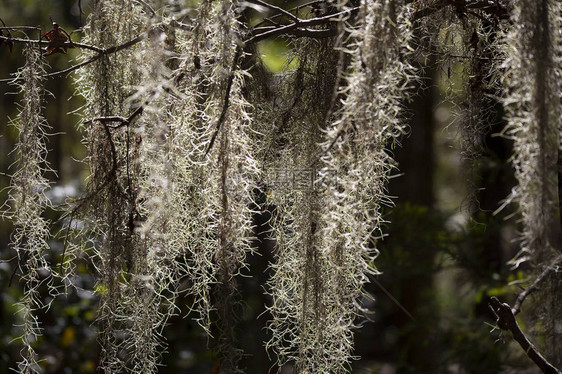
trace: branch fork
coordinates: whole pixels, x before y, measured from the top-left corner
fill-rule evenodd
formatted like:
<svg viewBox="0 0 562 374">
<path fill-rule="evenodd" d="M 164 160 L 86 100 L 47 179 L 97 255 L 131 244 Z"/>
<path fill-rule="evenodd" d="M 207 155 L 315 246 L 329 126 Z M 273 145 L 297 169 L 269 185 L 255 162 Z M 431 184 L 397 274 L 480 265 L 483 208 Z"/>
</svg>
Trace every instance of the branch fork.
<svg viewBox="0 0 562 374">
<path fill-rule="evenodd" d="M 527 338 L 521 329 L 515 317 L 520 312 L 522 303 L 528 295 L 536 290 L 539 283 L 543 281 L 550 272 L 556 270 L 556 265 L 562 261 L 562 256 L 558 256 L 537 278 L 531 285 L 518 296 L 513 307 L 506 303 L 501 303 L 497 297 L 490 297 L 489 307 L 496 318 L 496 324 L 500 329 L 510 331 L 514 339 L 526 353 L 529 358 L 540 368 L 543 373 L 548 374 L 562 374 L 562 372 L 551 364 L 537 349 Z"/>
</svg>

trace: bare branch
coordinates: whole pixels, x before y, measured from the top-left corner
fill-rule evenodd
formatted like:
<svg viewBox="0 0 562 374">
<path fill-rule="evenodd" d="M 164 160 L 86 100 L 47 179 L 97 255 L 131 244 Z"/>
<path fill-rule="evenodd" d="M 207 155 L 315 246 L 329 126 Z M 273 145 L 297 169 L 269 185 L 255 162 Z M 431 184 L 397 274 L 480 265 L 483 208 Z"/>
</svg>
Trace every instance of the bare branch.
<svg viewBox="0 0 562 374">
<path fill-rule="evenodd" d="M 236 69 L 241 52 L 241 48 L 239 44 L 236 49 L 227 83 L 226 91 L 223 104 L 222 110 L 219 118 L 216 124 L 216 128 L 214 133 L 211 138 L 210 142 L 205 153 L 206 156 L 211 149 L 215 141 L 219 131 L 226 118 L 226 114 L 229 106 L 230 96 L 232 85 L 234 78 L 234 72 Z"/>
<path fill-rule="evenodd" d="M 511 332 L 514 339 L 518 343 L 528 356 L 541 370 L 544 374 L 562 374 L 562 372 L 556 368 L 545 359 L 531 342 L 526 337 L 518 325 L 511 307 L 507 303 L 502 303 L 495 297 L 491 297 L 489 304 L 497 319 L 497 326 L 504 330 L 507 330 Z"/>
<path fill-rule="evenodd" d="M 10 41 L 14 43 L 27 44 L 36 44 L 44 46 L 63 47 L 71 48 L 76 47 L 84 49 L 88 49 L 100 53 L 104 53 L 104 49 L 94 46 L 82 43 L 74 42 L 59 42 L 44 40 L 27 39 L 8 37 L 10 36 L 0 36 L 0 41 Z M 33 30 L 38 28 L 32 27 Z M 8 29 L 13 29 L 12 27 Z"/>
<path fill-rule="evenodd" d="M 110 129 L 111 127 L 106 124 L 107 121 L 100 120 L 103 126 L 110 146 L 112 158 L 112 169 L 104 175 L 103 180 L 95 189 L 85 196 L 75 201 L 75 205 L 60 217 L 53 225 L 56 225 L 68 217 L 72 217 L 87 203 L 93 198 L 110 185 L 110 184 L 116 177 L 118 167 L 117 152 Z M 139 108 L 130 116 L 132 116 L 141 108 Z"/>
<path fill-rule="evenodd" d="M 307 3 L 302 4 L 295 7 L 287 10 L 289 12 L 295 12 L 298 17 L 298 12 L 299 10 L 317 4 L 322 3 L 326 0 L 315 0 Z M 283 15 L 279 13 L 277 14 L 276 14 L 266 18 L 254 26 L 254 27 L 258 27 L 262 25 L 267 21 L 275 24 L 277 23 L 272 20 L 275 18 L 281 17 Z"/>
<path fill-rule="evenodd" d="M 133 39 L 120 45 L 104 49 L 96 47 L 90 46 L 86 49 L 90 49 L 99 51 L 98 54 L 83 62 L 72 66 L 66 69 L 44 75 L 45 78 L 50 78 L 67 74 L 91 63 L 96 61 L 102 57 L 120 51 L 138 43 L 147 37 L 145 33 Z M 24 42 L 31 43 L 38 43 L 55 46 L 70 46 L 71 44 L 75 46 L 85 46 L 85 44 L 77 43 L 62 43 L 48 42 L 35 40 L 19 39 Z M 0 83 L 11 82 L 16 82 L 22 80 L 22 78 L 15 77 L 17 78 L 0 79 Z M 0 41 L 6 38 L 4 37 L 0 37 Z M 8 38 L 13 41 L 17 39 L 12 38 Z"/>
<path fill-rule="evenodd" d="M 287 16 L 298 23 L 300 21 L 300 19 L 288 11 L 284 9 L 274 5 L 261 0 L 252 0 L 250 1 L 260 5 L 261 5 L 270 9 L 276 10 L 282 14 Z"/>
<path fill-rule="evenodd" d="M 28 30 L 41 31 L 41 29 L 40 27 L 30 26 L 3 26 L 5 27 L 0 27 L 0 30 Z"/>
<path fill-rule="evenodd" d="M 283 25 L 254 28 L 244 43 L 252 43 L 269 37 L 273 37 L 285 34 L 300 37 L 323 38 L 335 36 L 338 31 L 334 28 L 320 30 L 309 28 L 311 27 L 329 23 L 334 21 L 334 18 L 339 16 L 357 11 L 358 7 L 345 10 L 340 12 L 304 20 L 297 17 L 289 12 L 260 0 L 254 0 L 258 3 L 276 10 L 281 10 L 283 14 L 291 17 L 294 22 L 287 25 Z M 146 38 L 147 33 L 144 33 L 136 38 L 120 45 L 104 49 L 99 47 L 87 44 L 75 42 L 52 42 L 44 40 L 40 40 L 16 38 L 9 36 L 0 36 L 0 41 L 9 41 L 14 43 L 33 44 L 56 47 L 65 47 L 69 48 L 74 47 L 91 50 L 98 54 L 83 62 L 62 70 L 46 74 L 44 77 L 49 78 L 65 75 L 96 61 L 105 55 L 114 53 L 131 46 L 141 41 Z M 4 27 L 1 29 L 21 29 L 40 30 L 40 28 L 27 26 L 14 26 L 12 27 Z M 0 79 L 0 83 L 4 83 L 22 81 L 21 77 Z M 190 25 L 179 24 L 177 22 L 172 25 L 184 29 L 191 29 Z M 295 10 L 301 9 L 296 7 Z"/>
<path fill-rule="evenodd" d="M 300 19 L 290 24 L 279 27 L 263 27 L 254 29 L 245 43 L 252 43 L 267 38 L 285 34 L 301 36 L 309 36 L 315 35 L 315 37 L 322 35 L 332 36 L 336 35 L 336 30 L 319 30 L 305 29 L 309 27 L 320 25 L 335 21 L 335 18 L 344 15 L 358 11 L 360 7 L 355 7 L 340 12 L 304 20 Z M 301 35 L 297 34 L 302 33 Z"/>
<path fill-rule="evenodd" d="M 550 272 L 555 270 L 556 265 L 562 261 L 562 256 L 558 256 L 550 265 L 543 270 L 543 271 L 529 287 L 525 290 L 519 294 L 512 309 L 512 314 L 516 315 L 520 312 L 521 306 L 526 297 L 537 289 L 537 287 L 546 277 Z"/>
<path fill-rule="evenodd" d="M 86 124 L 90 124 L 94 122 L 100 122 L 105 126 L 110 129 L 117 129 L 121 127 L 127 126 L 139 116 L 143 111 L 145 106 L 140 106 L 128 117 L 114 116 L 110 116 L 100 117 L 89 120 L 84 123 Z M 120 124 L 112 126 L 106 125 L 106 123 L 110 123 L 113 122 L 120 122 Z"/>
</svg>

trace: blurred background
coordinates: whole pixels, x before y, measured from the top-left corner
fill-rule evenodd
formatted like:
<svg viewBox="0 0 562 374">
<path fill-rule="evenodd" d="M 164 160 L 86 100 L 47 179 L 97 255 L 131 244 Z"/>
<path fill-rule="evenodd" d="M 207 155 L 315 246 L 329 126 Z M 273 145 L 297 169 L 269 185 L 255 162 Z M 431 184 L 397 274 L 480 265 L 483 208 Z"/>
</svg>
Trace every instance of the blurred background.
<svg viewBox="0 0 562 374">
<path fill-rule="evenodd" d="M 490 295 L 511 302 L 520 289 L 516 286 L 526 279 L 522 271 L 510 271 L 505 264 L 517 251 L 517 225 L 508 208 L 495 215 L 493 213 L 515 184 L 509 158 L 512 152 L 510 142 L 491 135 L 503 129 L 501 104 L 497 104 L 489 130 L 479 140 L 481 156 L 469 161 L 462 157 L 458 111 L 451 103 L 452 96 L 463 102 L 462 63 L 457 62 L 445 69 L 425 68 L 424 87 L 417 87 L 413 102 L 409 103 L 411 132 L 393 152 L 399 167 L 389 186 L 389 194 L 395 197 L 396 207 L 385 212 L 387 236 L 379 242 L 380 255 L 375 264 L 382 273 L 367 288 L 375 300 L 365 302 L 372 312 L 356 335 L 357 360 L 353 365 L 353 373 L 531 373 L 535 371 L 519 348 L 493 328 L 494 322 L 487 306 Z M 37 313 L 44 331 L 36 347 L 46 373 L 96 373 L 99 351 L 95 322 L 97 298 L 94 292 L 95 271 L 88 258 L 80 259 L 77 269 L 81 290 L 69 289 L 68 296 L 57 296 L 50 309 Z M 75 93 L 73 75 L 47 80 L 44 115 L 51 127 L 48 161 L 54 172 L 47 175 L 53 186 L 48 195 L 56 204 L 81 193 L 88 173 L 87 166 L 79 161 L 86 155 L 77 126 L 83 101 Z M 243 303 L 239 332 L 240 344 L 245 353 L 242 365 L 248 373 L 267 373 L 273 364 L 263 346 L 268 337 L 265 327 L 269 316 L 264 311 L 269 301 L 263 291 L 273 246 L 266 236 L 268 213 L 255 215 L 258 254 L 248 256 L 249 270 L 239 281 Z M 216 360 L 211 341 L 189 315 L 190 299 L 181 299 L 177 301 L 182 313 L 170 320 L 164 333 L 168 343 L 167 352 L 163 355 L 161 373 L 212 373 Z M 17 303 L 23 293 L 16 274 L 9 286 L 16 265 L 15 254 L 9 247 L 11 223 L 2 219 L 0 228 L 0 374 L 9 373 L 19 360 L 20 314 Z M 50 30 L 52 21 L 58 22 L 77 42 L 91 5 L 91 0 L 0 0 L 0 17 L 9 26 L 39 26 L 45 31 Z M 4 82 L 0 84 L 0 197 L 5 202 L 14 155 L 10 153 L 18 136 L 10 122 L 17 116 L 18 88 Z M 287 68 L 286 59 L 290 47 L 284 40 L 262 41 L 258 48 L 267 68 L 275 73 Z M 21 45 L 15 45 L 12 52 L 4 46 L 0 47 L 0 79 L 8 78 L 24 64 Z M 48 73 L 74 65 L 79 49 L 70 49 L 67 55 L 57 54 L 48 57 Z M 53 240 L 48 259 L 54 265 L 60 257 L 63 244 Z M 45 211 L 46 218 L 56 222 L 60 212 Z M 13 37 L 26 37 L 14 30 Z M 283 373 L 293 372 L 288 367 Z"/>
</svg>

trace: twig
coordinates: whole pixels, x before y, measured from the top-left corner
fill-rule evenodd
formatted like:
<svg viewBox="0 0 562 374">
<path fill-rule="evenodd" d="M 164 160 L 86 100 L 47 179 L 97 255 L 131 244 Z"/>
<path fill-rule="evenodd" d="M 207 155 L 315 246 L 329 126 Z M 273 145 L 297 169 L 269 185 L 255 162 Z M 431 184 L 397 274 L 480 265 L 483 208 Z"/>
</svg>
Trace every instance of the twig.
<svg viewBox="0 0 562 374">
<path fill-rule="evenodd" d="M 396 304 L 413 322 L 417 322 L 417 321 L 413 316 L 386 288 L 375 278 L 371 278 L 374 284 L 378 286 L 392 302 Z"/>
<path fill-rule="evenodd" d="M 81 209 L 84 204 L 94 197 L 109 185 L 112 178 L 114 178 L 118 168 L 117 153 L 110 130 L 119 128 L 128 125 L 143 112 L 144 107 L 140 105 L 129 117 L 109 116 L 96 118 L 85 122 L 85 124 L 93 123 L 95 121 L 100 122 L 103 126 L 110 145 L 112 156 L 112 168 L 104 177 L 104 181 L 93 191 L 86 196 L 81 198 L 75 206 L 68 212 L 62 215 L 54 224 L 57 224 L 67 217 L 71 217 Z M 110 122 L 121 122 L 119 125 L 113 126 L 106 125 Z"/>
<path fill-rule="evenodd" d="M 145 1 L 143 0 L 137 0 L 150 11 L 155 18 L 157 15 L 156 11 Z"/>
<path fill-rule="evenodd" d="M 307 169 L 309 169 L 313 167 L 316 163 L 320 161 L 322 157 L 332 150 L 332 149 L 347 128 L 347 123 L 343 122 L 340 128 L 338 129 L 336 134 L 334 138 L 330 143 L 327 148 L 321 150 L 318 154 L 308 166 Z"/>
<path fill-rule="evenodd" d="M 254 29 L 253 31 L 259 31 L 259 33 L 250 36 L 246 41 L 246 43 L 253 43 L 270 37 L 274 37 L 283 35 L 287 35 L 300 37 L 323 38 L 331 37 L 337 35 L 337 31 L 335 28 L 323 29 L 316 29 L 297 27 L 292 27 L 296 24 L 284 25 L 277 24 L 274 26 L 266 26 Z"/>
<path fill-rule="evenodd" d="M 19 261 L 17 266 L 16 266 L 11 274 L 8 285 L 8 287 L 11 287 L 14 278 L 20 268 Z"/>
<path fill-rule="evenodd" d="M 504 330 L 508 330 L 511 332 L 514 339 L 518 343 L 528 356 L 541 370 L 544 374 L 562 374 L 562 372 L 547 361 L 536 348 L 526 337 L 518 325 L 511 307 L 507 303 L 502 303 L 495 297 L 491 297 L 490 300 L 489 305 L 497 319 L 497 326 Z"/>
<path fill-rule="evenodd" d="M 360 7 L 355 7 L 331 14 L 309 19 L 299 19 L 290 24 L 279 27 L 271 27 L 255 28 L 250 35 L 248 39 L 245 40 L 245 43 L 252 43 L 270 37 L 278 36 L 285 33 L 292 34 L 304 33 L 306 36 L 317 37 L 321 35 L 327 35 L 331 36 L 336 35 L 336 30 L 318 30 L 308 29 L 308 27 L 320 25 L 332 21 L 336 17 L 350 13 L 356 12 Z"/>
<path fill-rule="evenodd" d="M 116 175 L 118 168 L 117 151 L 112 136 L 110 129 L 113 127 L 107 126 L 105 122 L 101 121 L 105 131 L 110 147 L 112 159 L 112 167 L 110 171 L 105 174 L 103 182 L 98 186 L 91 192 L 86 196 L 79 199 L 78 203 L 69 211 L 64 214 L 54 223 L 55 225 L 59 223 L 68 216 L 73 217 L 82 207 L 86 203 L 107 187 L 114 178 L 116 178 Z M 140 109 L 137 109 L 133 114 L 137 112 Z M 118 184 L 117 187 L 121 190 L 120 186 Z M 124 195 L 123 191 L 119 191 Z"/>
<path fill-rule="evenodd" d="M 98 117 L 85 121 L 84 124 L 91 124 L 95 122 L 99 122 L 109 129 L 118 129 L 122 127 L 130 125 L 136 118 L 142 114 L 145 108 L 151 101 L 155 97 L 152 92 L 151 96 L 145 100 L 143 104 L 138 107 L 127 117 L 119 116 L 108 116 Z M 183 75 L 183 71 L 178 74 L 173 76 L 169 81 L 177 82 Z M 176 95 L 175 95 L 171 89 L 164 87 L 163 86 L 163 90 L 167 93 L 177 98 L 180 98 Z M 113 122 L 119 122 L 119 124 L 111 126 L 106 124 Z"/>
<path fill-rule="evenodd" d="M 466 59 L 484 61 L 504 61 L 504 59 L 502 58 L 481 57 L 477 56 L 471 56 L 452 54 L 442 54 L 443 57 L 457 58 L 462 59 Z"/>
<path fill-rule="evenodd" d="M 211 138 L 210 142 L 205 152 L 205 157 L 213 146 L 219 131 L 226 118 L 227 111 L 229 106 L 230 96 L 232 85 L 234 78 L 234 73 L 238 64 L 238 60 L 241 53 L 241 46 L 237 45 L 235 53 L 229 75 L 228 79 L 221 113 L 215 127 L 215 131 Z"/>
<path fill-rule="evenodd" d="M 84 122 L 85 124 L 89 124 L 95 122 L 100 122 L 105 126 L 110 129 L 117 129 L 122 127 L 127 126 L 139 116 L 143 111 L 145 106 L 139 106 L 132 114 L 127 117 L 115 116 L 108 116 L 95 118 Z M 113 122 L 120 122 L 120 124 L 113 126 L 106 125 L 106 123 L 110 123 Z"/>
<path fill-rule="evenodd" d="M 143 33 L 135 38 L 120 45 L 108 48 L 105 49 L 91 46 L 87 49 L 98 50 L 99 52 L 95 56 L 81 63 L 75 65 L 63 70 L 51 73 L 45 74 L 44 77 L 49 78 L 67 74 L 82 67 L 99 60 L 103 56 L 115 53 L 138 43 L 146 38 L 147 33 Z M 21 41 L 33 43 L 38 43 L 55 46 L 69 46 L 71 45 L 85 48 L 86 44 L 76 43 L 69 43 L 67 42 L 63 43 L 47 42 L 35 40 L 21 39 L 17 39 Z M 20 77 L 15 78 L 1 79 L 0 83 L 9 82 L 16 82 L 24 79 Z M 15 38 L 8 38 L 14 42 Z M 2 40 L 7 37 L 0 37 Z"/>
<path fill-rule="evenodd" d="M 551 271 L 555 270 L 555 266 L 562 261 L 562 256 L 558 256 L 550 265 L 543 270 L 543 271 L 527 289 L 520 293 L 516 300 L 512 309 L 511 310 L 514 316 L 520 312 L 521 306 L 526 297 L 537 289 L 538 284 L 542 282 Z"/>
<path fill-rule="evenodd" d="M 104 189 L 108 186 L 112 178 L 116 172 L 116 167 L 114 164 L 114 168 L 104 175 L 104 179 L 102 183 L 86 196 L 81 197 L 72 203 L 77 203 L 69 211 L 61 215 L 59 219 L 53 223 L 53 226 L 58 224 L 65 219 L 70 216 L 72 217 L 74 215 L 89 201 L 93 198 Z"/>
<path fill-rule="evenodd" d="M 316 4 L 322 3 L 326 0 L 316 0 L 306 3 L 302 4 L 287 10 L 287 12 L 295 12 L 297 17 L 298 16 L 298 12 L 299 10 Z M 253 27 L 258 27 L 262 25 L 267 21 L 273 23 L 272 19 L 277 18 L 282 16 L 283 14 L 278 13 L 269 17 L 265 18 L 260 22 Z"/>
<path fill-rule="evenodd" d="M 38 44 L 43 46 L 64 47 L 70 48 L 75 47 L 91 50 L 100 53 L 105 53 L 105 49 L 83 43 L 73 42 L 74 41 L 61 42 L 42 40 L 29 39 L 15 38 L 7 36 L 0 36 L 0 41 L 10 41 L 15 43 L 28 44 Z M 33 27 L 31 28 L 36 30 L 39 28 Z M 7 29 L 14 29 L 11 27 Z"/>
<path fill-rule="evenodd" d="M 300 19 L 288 11 L 284 9 L 274 5 L 261 0 L 251 0 L 251 2 L 258 4 L 263 6 L 277 11 L 281 13 L 279 15 L 283 14 L 287 16 L 293 20 L 297 22 L 301 20 Z"/>
<path fill-rule="evenodd" d="M 339 12 L 310 19 L 301 19 L 293 15 L 288 11 L 284 11 L 283 14 L 289 15 L 294 22 L 290 24 L 271 27 L 258 27 L 253 29 L 249 36 L 244 42 L 246 44 L 256 42 L 269 37 L 273 37 L 285 34 L 300 37 L 322 38 L 336 36 L 337 30 L 332 28 L 321 30 L 308 28 L 310 27 L 332 22 L 334 17 L 340 16 L 358 10 L 358 7 L 356 7 Z M 146 32 L 132 40 L 117 46 L 106 48 L 102 48 L 87 44 L 69 41 L 70 42 L 53 42 L 41 40 L 14 38 L 10 36 L 0 36 L 0 41 L 8 41 L 16 43 L 34 44 L 57 47 L 65 47 L 69 48 L 74 47 L 91 50 L 98 53 L 85 61 L 62 70 L 50 73 L 44 75 L 45 78 L 50 78 L 65 75 L 85 66 L 98 60 L 103 56 L 117 52 L 136 44 L 146 38 Z M 15 82 L 23 80 L 21 77 L 0 79 L 0 83 L 4 83 Z M 5 29 L 25 29 L 40 30 L 40 28 L 24 26 L 5 27 Z M 175 22 L 171 25 L 177 27 L 184 29 L 191 29 L 191 26 Z M 297 10 L 307 4 L 294 8 Z M 313 1 L 309 4 L 317 3 Z M 272 7 L 279 8 L 269 4 Z"/>
<path fill-rule="evenodd" d="M 33 31 L 41 30 L 41 28 L 40 27 L 32 26 L 3 26 L 5 27 L 0 27 L 0 30 L 35 30 Z M 1 22 L 1 18 L 0 20 Z M 2 22 L 3 24 L 3 21 Z"/>
</svg>

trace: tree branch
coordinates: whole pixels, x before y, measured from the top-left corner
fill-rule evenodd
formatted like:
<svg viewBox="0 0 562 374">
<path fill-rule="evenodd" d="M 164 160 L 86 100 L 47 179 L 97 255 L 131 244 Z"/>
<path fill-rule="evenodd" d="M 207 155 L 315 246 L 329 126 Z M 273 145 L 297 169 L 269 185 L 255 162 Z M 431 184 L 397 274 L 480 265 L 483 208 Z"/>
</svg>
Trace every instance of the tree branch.
<svg viewBox="0 0 562 374">
<path fill-rule="evenodd" d="M 0 30 L 28 30 L 41 31 L 41 29 L 40 27 L 32 26 L 3 26 L 5 27 L 0 27 Z"/>
<path fill-rule="evenodd" d="M 249 37 L 245 41 L 246 44 L 256 42 L 266 38 L 285 34 L 301 36 L 310 36 L 314 35 L 314 37 L 327 36 L 331 36 L 336 35 L 336 30 L 319 30 L 307 29 L 310 27 L 333 22 L 335 17 L 355 12 L 360 9 L 358 7 L 354 7 L 343 11 L 309 19 L 298 19 L 292 23 L 278 27 L 274 26 L 267 26 L 253 29 Z"/>
<path fill-rule="evenodd" d="M 285 15 L 292 19 L 293 20 L 298 22 L 299 20 L 300 19 L 288 11 L 284 9 L 274 5 L 261 0 L 251 0 L 250 2 L 261 5 L 270 9 L 275 10 L 279 12 L 279 15 Z"/>
<path fill-rule="evenodd" d="M 547 276 L 551 271 L 555 271 L 556 265 L 562 261 L 562 255 L 560 255 L 547 267 L 541 273 L 529 287 L 518 295 L 513 307 L 505 303 L 501 303 L 496 297 L 491 297 L 489 305 L 497 320 L 497 326 L 504 330 L 509 330 L 514 338 L 532 361 L 541 369 L 543 373 L 550 374 L 562 374 L 562 372 L 547 361 L 526 337 L 520 328 L 514 316 L 521 311 L 521 306 L 526 297 L 537 289 L 537 287 Z"/>
<path fill-rule="evenodd" d="M 526 337 L 518 325 L 511 307 L 507 303 L 502 303 L 495 297 L 491 297 L 489 304 L 493 312 L 497 319 L 497 326 L 504 330 L 508 330 L 511 332 L 514 339 L 518 343 L 528 356 L 541 370 L 544 374 L 562 374 L 562 372 L 556 368 L 545 359 L 531 342 Z"/>
<path fill-rule="evenodd" d="M 519 294 L 512 309 L 511 309 L 513 314 L 516 315 L 520 312 L 521 306 L 526 297 L 537 289 L 538 284 L 542 282 L 550 272 L 555 270 L 555 266 L 562 261 L 562 256 L 558 256 L 550 265 L 543 270 L 543 271 L 529 287 L 525 290 Z"/>
<path fill-rule="evenodd" d="M 335 17 L 354 12 L 358 10 L 358 7 L 331 14 L 309 19 L 301 19 L 291 13 L 282 9 L 266 3 L 260 0 L 253 0 L 257 3 L 277 10 L 281 9 L 279 14 L 274 16 L 287 15 L 295 22 L 287 25 L 260 27 L 253 28 L 245 42 L 246 44 L 259 41 L 269 37 L 273 37 L 285 34 L 300 37 L 323 38 L 335 36 L 337 34 L 337 30 L 333 28 L 320 30 L 309 28 L 312 27 L 333 22 Z M 102 48 L 87 44 L 69 41 L 67 42 L 54 42 L 42 40 L 15 38 L 8 36 L 0 36 L 0 41 L 9 41 L 14 43 L 27 44 L 37 44 L 42 46 L 63 47 L 69 48 L 74 47 L 91 50 L 98 53 L 85 61 L 62 70 L 50 73 L 44 75 L 45 78 L 50 78 L 65 75 L 85 66 L 98 60 L 103 56 L 114 53 L 129 47 L 141 41 L 147 37 L 147 31 L 134 39 L 117 46 L 106 48 Z M 30 29 L 37 30 L 40 28 L 27 26 L 14 26 L 12 27 L 4 27 L 1 29 Z M 17 82 L 23 79 L 19 77 L 12 78 L 0 79 L 0 83 Z M 189 29 L 190 25 L 176 24 L 174 26 L 184 29 Z M 301 7 L 319 2 L 314 1 L 309 4 L 305 4 L 299 7 L 293 8 L 297 10 Z"/>
<path fill-rule="evenodd" d="M 229 75 L 222 109 L 220 116 L 216 124 L 215 131 L 212 136 L 209 144 L 205 152 L 205 156 L 207 155 L 213 146 L 219 131 L 226 118 L 227 111 L 229 106 L 230 96 L 232 85 L 234 78 L 234 72 L 238 64 L 238 60 L 240 56 L 242 49 L 239 44 L 236 49 Z"/>
<path fill-rule="evenodd" d="M 102 54 L 105 50 L 102 48 L 82 43 L 74 42 L 70 41 L 64 42 L 60 42 L 44 40 L 26 39 L 19 38 L 15 38 L 8 36 L 0 36 L 0 41 L 9 41 L 14 43 L 25 44 L 37 44 L 42 46 L 65 47 L 69 48 L 76 47 L 91 50 Z M 7 29 L 15 29 L 11 27 Z M 34 26 L 32 29 L 36 29 Z M 27 26 L 23 28 L 28 28 Z"/>
<path fill-rule="evenodd" d="M 291 13 L 307 6 L 322 2 L 318 0 L 303 4 L 289 10 L 285 10 L 261 0 L 252 0 L 256 3 L 278 11 L 279 13 L 269 18 L 277 18 L 284 15 L 292 19 L 292 23 L 285 25 L 266 26 L 253 28 L 244 43 L 253 43 L 271 37 L 286 35 L 299 37 L 322 38 L 331 37 L 337 35 L 337 30 L 333 28 L 325 29 L 313 29 L 309 27 L 335 22 L 334 18 L 339 16 L 357 11 L 359 7 L 351 8 L 335 13 L 309 19 L 302 19 Z M 146 38 L 147 32 L 130 41 L 114 47 L 104 49 L 96 46 L 75 42 L 52 42 L 48 41 L 16 38 L 9 36 L 0 36 L 0 41 L 9 41 L 15 43 L 24 43 L 67 48 L 76 47 L 93 51 L 98 53 L 86 61 L 56 72 L 46 74 L 44 77 L 49 78 L 64 75 L 96 61 L 105 55 L 114 53 L 131 46 Z M 429 16 L 447 6 L 454 6 L 458 8 L 479 10 L 498 17 L 504 19 L 509 17 L 508 10 L 501 4 L 487 0 L 470 1 L 464 0 L 439 0 L 430 6 L 416 11 L 412 17 L 414 21 Z M 28 26 L 14 26 L 10 27 L 1 27 L 0 29 L 12 30 L 23 29 L 36 30 L 40 28 Z M 15 82 L 23 79 L 17 77 L 10 79 L 0 79 L 0 83 Z M 191 26 L 175 22 L 172 26 L 191 30 Z"/>
<path fill-rule="evenodd" d="M 106 55 L 112 54 L 127 48 L 138 43 L 146 38 L 147 33 L 143 33 L 135 38 L 120 45 L 107 48 L 100 48 L 80 43 L 58 42 L 49 42 L 40 40 L 18 39 L 6 37 L 0 37 L 0 40 L 8 39 L 12 41 L 40 44 L 55 46 L 77 46 L 99 52 L 95 56 L 81 63 L 75 65 L 63 70 L 51 73 L 45 74 L 44 77 L 49 78 L 67 74 L 91 63 L 96 61 Z M 0 83 L 11 82 L 16 82 L 24 79 L 20 77 L 14 77 L 16 78 L 0 79 Z"/>
<path fill-rule="evenodd" d="M 94 122 L 100 122 L 105 126 L 110 129 L 117 129 L 121 127 L 127 126 L 139 116 L 144 111 L 144 106 L 139 106 L 132 114 L 127 117 L 115 116 L 110 116 L 100 117 L 85 121 L 85 124 L 90 124 Z M 112 126 L 106 125 L 106 123 L 110 123 L 113 122 L 120 122 L 120 124 Z"/>
<path fill-rule="evenodd" d="M 295 15 L 298 16 L 298 12 L 299 10 L 316 4 L 322 3 L 326 0 L 316 0 L 306 3 L 302 4 L 287 10 L 287 12 L 295 12 Z M 274 19 L 282 16 L 284 14 L 279 13 L 265 18 L 260 22 L 254 26 L 256 28 L 264 24 L 265 24 L 266 21 L 275 24 L 279 24 L 276 22 L 272 20 Z"/>
</svg>

